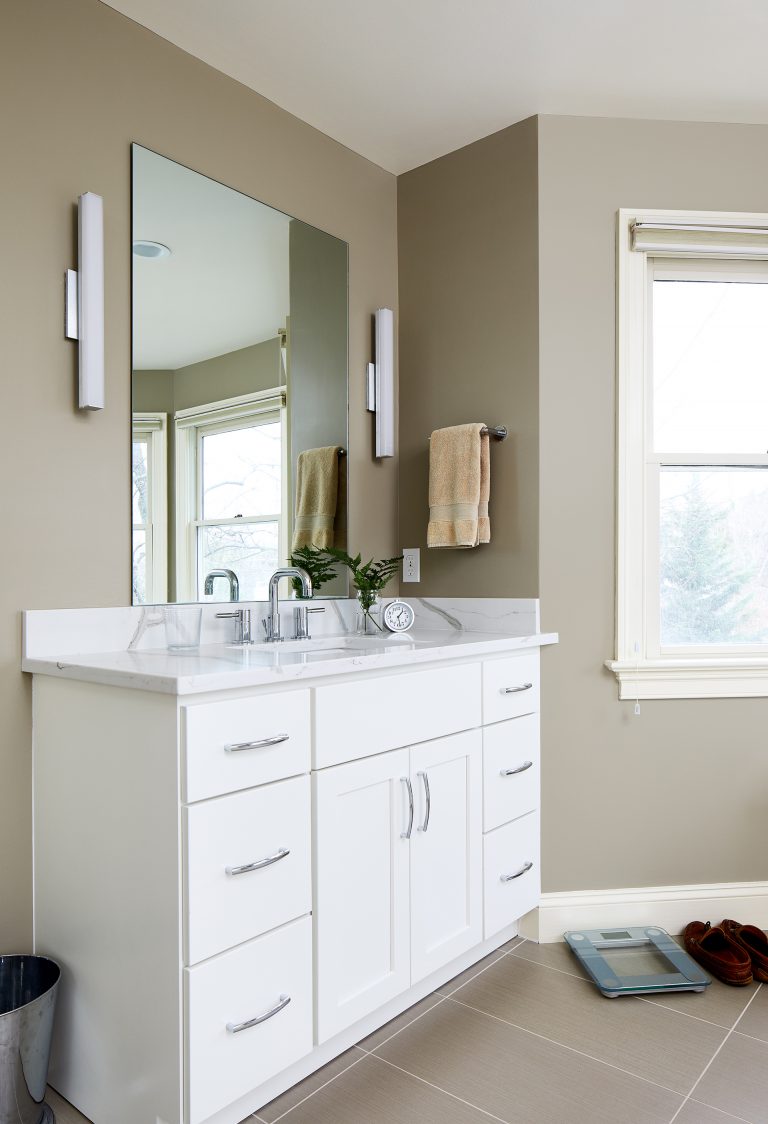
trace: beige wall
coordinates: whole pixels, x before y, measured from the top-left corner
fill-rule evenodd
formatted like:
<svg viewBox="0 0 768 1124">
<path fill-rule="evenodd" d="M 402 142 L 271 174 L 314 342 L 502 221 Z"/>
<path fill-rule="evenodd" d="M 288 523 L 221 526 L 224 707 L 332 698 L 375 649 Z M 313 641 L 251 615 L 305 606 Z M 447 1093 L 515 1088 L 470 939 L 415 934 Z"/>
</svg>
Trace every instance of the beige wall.
<svg viewBox="0 0 768 1124">
<path fill-rule="evenodd" d="M 619 207 L 768 210 L 768 129 L 763 127 L 544 117 L 513 127 L 405 175 L 399 179 L 401 418 L 400 544 L 425 546 L 427 469 L 426 436 L 432 428 L 476 417 L 510 425 L 516 443 L 493 448 L 493 543 L 470 552 L 422 552 L 422 582 L 404 590 L 425 595 L 541 595 L 543 627 L 560 632 L 560 645 L 543 652 L 543 889 L 558 890 L 759 880 L 764 878 L 765 825 L 768 821 L 767 701 L 763 700 L 648 701 L 635 718 L 632 703 L 618 703 L 616 680 L 602 666 L 614 654 L 615 362 L 615 216 Z"/>
<path fill-rule="evenodd" d="M 403 586 L 405 593 L 439 596 L 536 596 L 538 588 L 538 479 L 537 122 L 532 118 L 399 177 L 398 186 L 400 306 L 400 546 L 421 547 L 421 583 Z M 475 420 L 507 425 L 512 437 L 491 447 L 491 543 L 471 551 L 425 550 L 428 515 L 428 436 L 433 429 Z"/>
<path fill-rule="evenodd" d="M 767 700 L 646 701 L 635 718 L 632 703 L 618 703 L 616 680 L 601 665 L 614 654 L 615 336 L 615 217 L 619 207 L 745 210 L 768 211 L 768 127 L 543 117 L 539 122 L 541 507 L 540 579 L 543 625 L 560 631 L 560 646 L 543 654 L 543 871 L 546 890 L 764 880 L 768 813 Z"/>
<path fill-rule="evenodd" d="M 282 381 L 280 367 L 280 344 L 277 336 L 272 339 L 178 369 L 174 375 L 174 410 L 185 409 L 211 402 L 274 388 Z M 141 409 L 134 401 L 134 408 Z"/>
<path fill-rule="evenodd" d="M 31 927 L 30 795 L 30 681 L 19 673 L 21 608 L 126 604 L 130 599 L 130 143 L 134 140 L 350 242 L 351 539 L 368 553 L 391 554 L 396 546 L 396 465 L 372 463 L 362 373 L 370 351 L 369 313 L 379 305 L 397 306 L 395 178 L 95 0 L 4 0 L 0 50 L 0 190 L 4 214 L 3 258 L 13 265 L 0 271 L 0 306 L 9 312 L 4 334 L 3 417 L 8 421 L 0 448 L 5 577 L 0 586 L 0 952 L 29 947 Z M 104 413 L 84 414 L 75 409 L 76 347 L 62 338 L 62 273 L 75 263 L 75 202 L 85 189 L 102 194 L 105 199 L 107 403 Z"/>
</svg>

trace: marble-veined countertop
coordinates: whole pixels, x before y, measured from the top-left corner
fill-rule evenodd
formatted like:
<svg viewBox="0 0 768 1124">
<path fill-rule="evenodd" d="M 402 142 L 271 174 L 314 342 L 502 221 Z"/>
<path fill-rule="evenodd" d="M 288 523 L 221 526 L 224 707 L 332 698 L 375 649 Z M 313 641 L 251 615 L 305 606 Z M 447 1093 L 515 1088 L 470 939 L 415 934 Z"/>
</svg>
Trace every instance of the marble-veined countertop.
<svg viewBox="0 0 768 1124">
<path fill-rule="evenodd" d="M 227 643 L 207 644 L 188 652 L 173 652 L 163 648 L 24 657 L 21 668 L 26 672 L 182 696 L 232 689 L 271 686 L 299 680 L 306 681 L 451 660 L 495 656 L 557 643 L 557 633 L 537 633 L 525 636 L 483 632 L 418 629 L 406 634 L 377 637 L 327 636 L 315 641 L 239 646 Z"/>
</svg>

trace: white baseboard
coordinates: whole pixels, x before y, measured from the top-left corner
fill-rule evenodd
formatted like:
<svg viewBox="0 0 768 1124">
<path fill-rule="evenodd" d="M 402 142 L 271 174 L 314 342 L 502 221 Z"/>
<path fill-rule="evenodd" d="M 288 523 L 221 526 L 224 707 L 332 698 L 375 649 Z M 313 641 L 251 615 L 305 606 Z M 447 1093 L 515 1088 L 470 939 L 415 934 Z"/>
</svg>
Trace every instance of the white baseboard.
<svg viewBox="0 0 768 1124">
<path fill-rule="evenodd" d="M 649 925 L 656 925 L 676 935 L 692 920 L 711 921 L 714 925 L 726 917 L 768 930 L 768 881 L 725 884 L 654 887 L 548 893 L 542 895 L 540 907 L 526 915 L 520 922 L 520 934 L 540 943 L 562 941 L 563 933 L 568 930 Z"/>
</svg>

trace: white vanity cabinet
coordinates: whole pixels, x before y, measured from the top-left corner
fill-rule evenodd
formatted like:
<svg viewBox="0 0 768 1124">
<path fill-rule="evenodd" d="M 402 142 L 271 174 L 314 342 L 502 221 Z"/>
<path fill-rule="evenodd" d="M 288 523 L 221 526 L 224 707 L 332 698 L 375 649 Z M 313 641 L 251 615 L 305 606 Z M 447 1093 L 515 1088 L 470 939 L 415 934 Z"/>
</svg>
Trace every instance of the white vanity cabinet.
<svg viewBox="0 0 768 1124">
<path fill-rule="evenodd" d="M 317 959 L 317 1040 L 324 1042 L 482 940 L 482 856 L 481 852 L 482 748 L 480 731 L 474 730 L 318 771 L 314 776 L 316 889 L 315 920 Z"/>
<path fill-rule="evenodd" d="M 50 1083 L 96 1124 L 235 1124 L 514 935 L 520 917 L 537 904 L 539 892 L 539 651 L 530 644 L 511 651 L 496 641 L 472 656 L 451 645 L 419 666 L 349 659 L 337 673 L 323 660 L 309 662 L 292 678 L 269 670 L 251 687 L 230 676 L 218 691 L 215 675 L 153 684 L 151 659 L 118 683 L 51 662 L 34 679 L 35 948 L 58 959 L 63 969 Z"/>
</svg>

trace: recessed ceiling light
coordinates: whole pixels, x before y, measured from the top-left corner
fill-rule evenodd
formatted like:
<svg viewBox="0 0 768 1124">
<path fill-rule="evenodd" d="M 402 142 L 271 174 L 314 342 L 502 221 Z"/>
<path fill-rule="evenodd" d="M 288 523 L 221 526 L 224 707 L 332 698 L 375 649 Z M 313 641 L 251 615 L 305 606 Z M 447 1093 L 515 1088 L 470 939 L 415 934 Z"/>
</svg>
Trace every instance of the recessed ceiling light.
<svg viewBox="0 0 768 1124">
<path fill-rule="evenodd" d="M 133 243 L 133 252 L 135 256 L 150 259 L 157 259 L 167 257 L 171 255 L 171 249 L 162 243 L 146 240 L 135 240 Z"/>
</svg>

